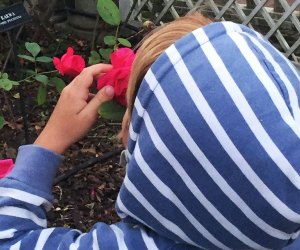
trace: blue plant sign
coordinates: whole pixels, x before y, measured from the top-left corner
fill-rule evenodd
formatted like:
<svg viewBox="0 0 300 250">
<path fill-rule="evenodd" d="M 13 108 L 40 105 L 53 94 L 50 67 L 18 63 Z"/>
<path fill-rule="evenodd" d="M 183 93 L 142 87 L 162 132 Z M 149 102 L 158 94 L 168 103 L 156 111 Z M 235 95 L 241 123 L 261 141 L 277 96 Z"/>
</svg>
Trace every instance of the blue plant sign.
<svg viewBox="0 0 300 250">
<path fill-rule="evenodd" d="M 22 3 L 18 3 L 16 4 L 15 4 L 0 10 L 0 33 L 3 32 L 13 29 L 26 23 L 31 21 L 31 17 L 30 17 Z"/>
</svg>

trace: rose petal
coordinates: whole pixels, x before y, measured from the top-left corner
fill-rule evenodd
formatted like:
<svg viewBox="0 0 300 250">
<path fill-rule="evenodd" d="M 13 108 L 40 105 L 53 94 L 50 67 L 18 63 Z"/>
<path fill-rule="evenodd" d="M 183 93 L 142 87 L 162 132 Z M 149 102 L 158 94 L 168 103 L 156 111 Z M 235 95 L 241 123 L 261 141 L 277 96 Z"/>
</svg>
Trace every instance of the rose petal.
<svg viewBox="0 0 300 250">
<path fill-rule="evenodd" d="M 64 75 L 64 71 L 63 66 L 60 59 L 56 57 L 53 58 L 53 63 L 55 67 L 60 73 L 62 75 Z"/>
<path fill-rule="evenodd" d="M 114 80 L 112 80 L 115 76 L 115 71 L 113 68 L 112 70 L 108 72 L 104 75 L 100 77 L 97 81 L 97 89 L 99 90 L 103 88 L 105 86 L 109 85 L 114 87 Z"/>
<path fill-rule="evenodd" d="M 131 49 L 127 48 L 121 48 L 115 51 L 116 52 L 111 53 L 110 57 L 111 63 L 114 67 L 115 68 L 126 67 L 131 66 L 135 58 L 135 54 L 134 53 Z"/>
<path fill-rule="evenodd" d="M 97 88 L 100 89 L 107 85 L 113 86 L 115 91 L 114 100 L 123 106 L 127 106 L 126 97 L 126 93 L 131 70 L 132 64 L 135 58 L 135 54 L 131 49 L 127 48 L 121 48 L 114 52 L 110 55 L 111 62 L 113 66 L 113 69 L 104 75 L 99 78 L 97 82 Z"/>
<path fill-rule="evenodd" d="M 130 67 L 125 67 L 123 68 L 113 69 L 98 79 L 97 84 L 97 88 L 100 89 L 108 85 L 113 86 L 115 91 L 114 100 L 116 101 L 120 104 L 124 106 L 128 105 L 127 104 L 126 99 L 126 92 L 127 90 L 130 73 Z"/>
<path fill-rule="evenodd" d="M 56 57 L 53 58 L 53 62 L 56 68 L 62 75 L 67 75 L 71 77 L 76 77 L 79 73 L 80 75 L 81 71 L 85 68 L 85 62 L 83 58 L 79 55 L 74 55 L 74 51 L 72 47 L 68 47 L 67 51 L 60 59 Z"/>
</svg>

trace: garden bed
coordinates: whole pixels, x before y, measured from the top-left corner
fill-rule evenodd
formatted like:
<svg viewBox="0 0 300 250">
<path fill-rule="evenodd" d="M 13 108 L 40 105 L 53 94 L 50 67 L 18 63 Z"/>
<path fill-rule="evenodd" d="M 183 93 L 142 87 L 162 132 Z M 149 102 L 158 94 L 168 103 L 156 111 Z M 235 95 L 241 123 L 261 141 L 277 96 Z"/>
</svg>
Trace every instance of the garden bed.
<svg viewBox="0 0 300 250">
<path fill-rule="evenodd" d="M 119 157 L 115 156 L 103 164 L 97 164 L 81 171 L 54 186 L 53 191 L 54 199 L 53 208 L 48 214 L 49 226 L 60 226 L 73 227 L 85 231 L 89 229 L 94 223 L 101 221 L 108 223 L 113 223 L 119 220 L 114 210 L 114 205 L 124 174 L 124 169 L 118 165 Z M 71 148 L 64 154 L 65 158 L 57 174 L 59 176 L 73 168 L 87 161 L 100 156 L 117 148 L 121 147 L 116 138 L 116 134 L 120 128 L 120 124 L 114 124 L 99 119 L 98 123 L 84 139 L 71 146 Z M 14 127 L 14 123 L 10 118 L 6 104 L 2 105 L 2 110 L 8 123 L 1 131 L 0 146 L 1 158 L 15 158 L 19 146 L 25 143 L 22 119 L 19 109 L 19 99 L 12 97 L 18 93 L 15 91 L 8 96 L 13 112 L 17 127 Z M 27 91 L 27 106 L 30 141 L 33 141 L 40 132 L 44 126 L 48 116 L 53 108 L 54 103 L 50 103 L 43 107 L 36 106 L 35 101 L 35 94 L 36 88 L 33 87 Z M 1 104 L 5 103 L 3 95 L 0 97 Z"/>
<path fill-rule="evenodd" d="M 119 220 L 114 210 L 114 205 L 124 174 L 124 169 L 118 165 L 119 157 L 120 156 L 116 155 L 102 164 L 98 163 L 90 167 L 80 171 L 54 186 L 53 191 L 54 199 L 53 208 L 48 214 L 49 226 L 62 226 L 76 228 L 86 232 L 94 224 L 100 221 L 108 223 L 113 223 Z M 114 123 L 99 119 L 97 123 L 87 136 L 80 141 L 76 143 L 64 154 L 65 158 L 57 174 L 59 176 L 73 168 L 89 160 L 93 159 L 122 146 L 118 141 L 116 136 L 120 128 L 120 123 Z M 0 144 L 0 159 L 11 158 L 15 159 L 17 152 L 19 146 L 25 144 L 25 135 L 23 123 L 23 118 L 20 107 L 20 98 L 17 86 L 11 91 L 7 92 L 1 91 L 0 95 L 1 113 L 4 117 L 6 121 L 6 125 L 1 129 Z M 47 93 L 47 103 L 38 107 L 36 100 L 38 85 L 37 83 L 25 83 L 23 86 L 25 98 L 25 108 L 27 116 L 29 132 L 29 140 L 32 143 L 44 127 L 54 107 L 58 97 L 58 93 L 53 89 L 49 89 Z M 79 40 L 70 36 L 59 44 L 55 44 L 46 37 L 37 42 L 41 45 L 44 54 L 50 55 L 54 50 L 57 54 L 61 54 L 68 46 L 72 46 L 76 52 L 87 57 L 88 46 L 85 41 Z M 6 38 L 3 34 L 1 41 L 1 54 L 2 56 L 0 66 L 2 67 L 9 47 L 5 43 Z M 31 39 L 25 35 L 30 33 L 30 29 L 24 32 L 20 39 L 20 48 L 25 41 Z M 12 76 L 14 75 L 13 61 L 8 64 L 6 71 Z M 27 66 L 23 64 L 23 68 Z"/>
</svg>

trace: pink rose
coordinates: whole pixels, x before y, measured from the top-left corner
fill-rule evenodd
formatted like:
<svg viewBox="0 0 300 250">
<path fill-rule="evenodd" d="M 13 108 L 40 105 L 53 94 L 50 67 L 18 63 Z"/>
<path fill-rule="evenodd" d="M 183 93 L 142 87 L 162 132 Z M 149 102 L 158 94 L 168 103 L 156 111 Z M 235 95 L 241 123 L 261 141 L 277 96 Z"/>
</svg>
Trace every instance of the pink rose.
<svg viewBox="0 0 300 250">
<path fill-rule="evenodd" d="M 0 160 L 0 179 L 6 176 L 12 169 L 14 165 L 13 160 L 11 159 L 7 159 L 3 160 Z"/>
<path fill-rule="evenodd" d="M 110 54 L 111 65 L 113 65 L 113 69 L 107 73 L 98 80 L 97 88 L 100 89 L 107 85 L 114 87 L 115 93 L 114 100 L 125 107 L 127 105 L 126 98 L 126 93 L 129 79 L 131 71 L 132 64 L 135 58 L 135 54 L 131 49 L 127 48 L 121 48 Z"/>
<path fill-rule="evenodd" d="M 74 55 L 74 50 L 70 46 L 67 50 L 67 53 L 63 55 L 60 59 L 56 57 L 53 58 L 53 63 L 55 67 L 60 73 L 62 75 L 67 75 L 74 78 L 75 77 L 81 73 L 81 72 L 85 67 L 85 62 L 82 56 L 78 55 Z"/>
</svg>

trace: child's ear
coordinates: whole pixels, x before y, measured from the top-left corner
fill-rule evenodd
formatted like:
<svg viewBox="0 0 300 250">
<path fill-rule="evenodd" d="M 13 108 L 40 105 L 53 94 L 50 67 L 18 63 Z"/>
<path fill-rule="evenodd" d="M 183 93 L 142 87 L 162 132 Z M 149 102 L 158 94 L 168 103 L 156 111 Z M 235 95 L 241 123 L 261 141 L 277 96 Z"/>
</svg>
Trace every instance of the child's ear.
<svg viewBox="0 0 300 250">
<path fill-rule="evenodd" d="M 128 139 L 129 129 L 130 118 L 129 115 L 129 111 L 127 108 L 126 111 L 123 117 L 121 130 L 118 135 L 118 138 L 125 148 L 127 148 Z"/>
</svg>

